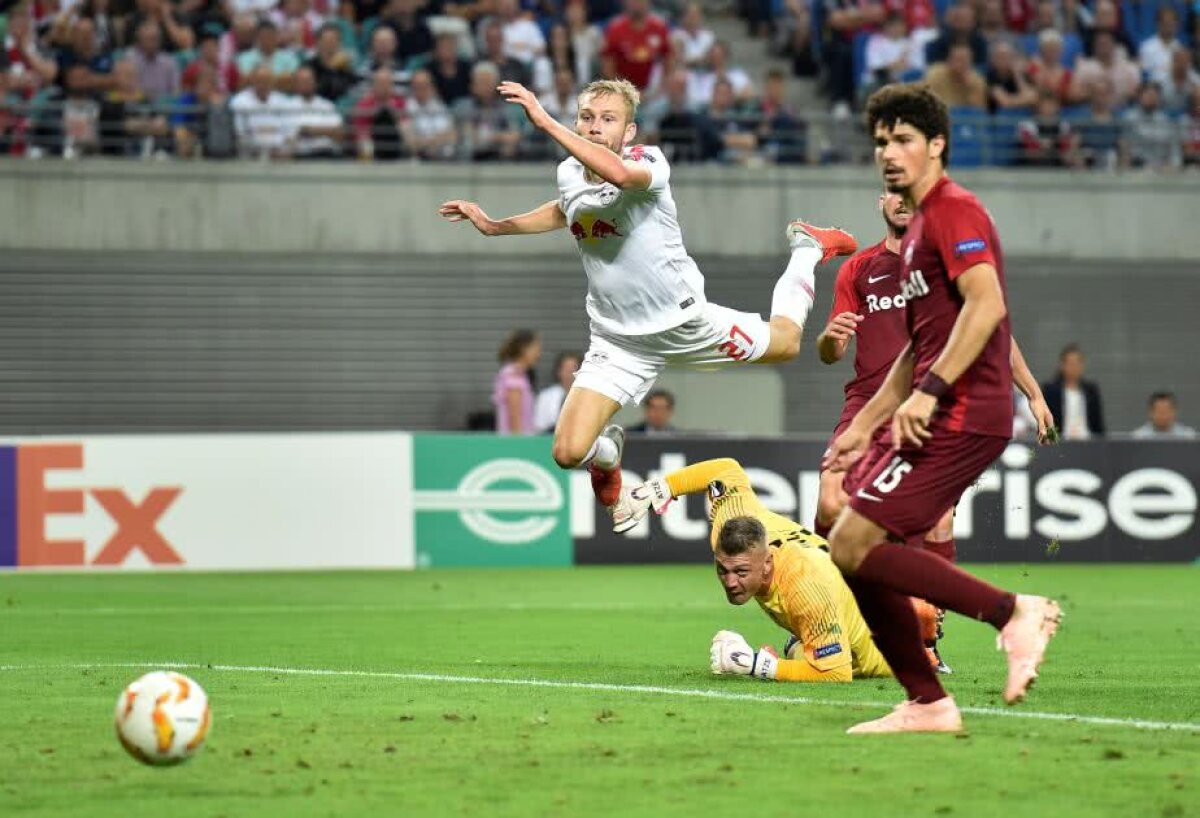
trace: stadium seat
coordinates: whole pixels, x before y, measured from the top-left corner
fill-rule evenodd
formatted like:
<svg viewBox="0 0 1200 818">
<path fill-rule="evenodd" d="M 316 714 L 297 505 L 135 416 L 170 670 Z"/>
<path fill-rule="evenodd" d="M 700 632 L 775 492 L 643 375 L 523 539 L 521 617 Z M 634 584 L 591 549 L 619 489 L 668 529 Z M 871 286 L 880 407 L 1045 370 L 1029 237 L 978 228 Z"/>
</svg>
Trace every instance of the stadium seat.
<svg viewBox="0 0 1200 818">
<path fill-rule="evenodd" d="M 987 113 L 982 109 L 970 107 L 956 107 L 951 109 L 951 167 L 970 168 L 984 166 L 985 156 L 989 134 L 989 122 Z"/>
<path fill-rule="evenodd" d="M 1034 114 L 1032 109 L 1022 108 L 996 112 L 990 119 L 988 130 L 988 145 L 987 158 L 989 165 L 1010 166 L 1016 163 L 1018 153 L 1017 127 L 1020 121 Z"/>
</svg>

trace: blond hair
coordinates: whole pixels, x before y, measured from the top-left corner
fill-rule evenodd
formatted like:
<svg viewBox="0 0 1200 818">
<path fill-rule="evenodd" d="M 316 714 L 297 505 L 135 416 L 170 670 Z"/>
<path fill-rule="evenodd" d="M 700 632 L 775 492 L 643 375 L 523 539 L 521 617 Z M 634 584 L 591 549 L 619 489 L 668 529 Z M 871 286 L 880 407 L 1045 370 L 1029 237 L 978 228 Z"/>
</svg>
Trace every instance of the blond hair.
<svg viewBox="0 0 1200 818">
<path fill-rule="evenodd" d="M 621 97 L 625 105 L 628 123 L 633 123 L 640 103 L 640 93 L 635 85 L 627 80 L 621 79 L 611 80 L 605 79 L 590 82 L 579 94 L 577 98 L 581 105 L 584 98 L 591 95 L 616 95 Z"/>
</svg>

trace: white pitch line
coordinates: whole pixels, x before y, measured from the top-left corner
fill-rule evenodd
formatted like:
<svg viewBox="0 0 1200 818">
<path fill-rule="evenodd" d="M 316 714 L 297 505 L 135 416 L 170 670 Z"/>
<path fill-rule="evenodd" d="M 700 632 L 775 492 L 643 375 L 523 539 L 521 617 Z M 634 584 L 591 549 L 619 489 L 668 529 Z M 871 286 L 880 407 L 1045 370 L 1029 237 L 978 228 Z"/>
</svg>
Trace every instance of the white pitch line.
<svg viewBox="0 0 1200 818">
<path fill-rule="evenodd" d="M 708 603 L 655 604 L 634 602 L 596 603 L 565 602 L 559 603 L 509 603 L 460 603 L 438 604 L 435 609 L 426 604 L 311 604 L 307 605 L 175 606 L 121 607 L 116 606 L 65 608 L 0 608 L 0 621 L 6 616 L 138 616 L 146 614 L 216 614 L 245 615 L 311 613 L 408 613 L 420 611 L 605 611 L 610 612 L 664 610 L 712 610 L 712 605 Z"/>
<path fill-rule="evenodd" d="M 204 670 L 240 673 L 262 673 L 303 676 L 368 678 L 465 684 L 478 684 L 673 696 L 744 702 L 794 704 L 834 707 L 890 707 L 892 702 L 834 700 L 797 696 L 730 692 L 715 690 L 591 682 L 464 676 L 440 674 L 263 666 L 216 665 L 180 662 L 127 662 L 123 663 L 75 663 L 44 665 L 0 665 L 0 672 L 40 671 L 70 669 L 161 668 L 181 670 Z M 1173 730 L 1200 733 L 1200 722 L 1171 722 L 1034 711 L 964 706 L 959 709 L 966 714 L 1104 726 L 1114 726 L 1145 730 Z"/>
</svg>

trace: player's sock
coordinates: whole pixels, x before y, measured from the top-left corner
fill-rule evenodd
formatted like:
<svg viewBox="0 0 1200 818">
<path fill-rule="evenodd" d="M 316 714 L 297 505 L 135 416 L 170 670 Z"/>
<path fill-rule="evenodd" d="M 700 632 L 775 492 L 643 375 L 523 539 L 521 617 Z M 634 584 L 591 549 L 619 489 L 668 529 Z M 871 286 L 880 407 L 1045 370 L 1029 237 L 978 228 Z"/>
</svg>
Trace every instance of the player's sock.
<svg viewBox="0 0 1200 818">
<path fill-rule="evenodd" d="M 820 519 L 816 518 L 814 521 L 814 533 L 815 533 L 822 538 L 828 540 L 830 532 L 832 528 L 832 524 L 828 524 L 822 523 Z"/>
<path fill-rule="evenodd" d="M 998 629 L 1002 628 L 1012 616 L 1015 604 L 1015 595 L 1004 591 L 969 574 L 940 557 L 920 549 L 894 543 L 883 543 L 871 549 L 856 571 L 854 575 L 868 581 L 876 582 L 903 595 L 920 597 L 939 607 L 991 624 Z"/>
<path fill-rule="evenodd" d="M 821 261 L 823 250 L 818 246 L 801 246 L 793 250 L 787 268 L 774 286 L 771 310 L 771 316 L 779 315 L 791 319 L 799 326 L 803 327 L 813 305 L 815 297 L 815 265 Z"/>
<path fill-rule="evenodd" d="M 616 442 L 606 436 L 600 436 L 593 443 L 581 464 L 587 466 L 593 466 L 601 470 L 608 471 L 615 467 L 620 453 Z"/>
<path fill-rule="evenodd" d="M 930 703 L 940 700 L 947 695 L 931 666 L 923 645 L 919 621 L 910 599 L 901 594 L 856 575 L 846 578 L 863 616 L 871 631 L 873 640 L 907 694 L 909 700 Z"/>
<path fill-rule="evenodd" d="M 923 549 L 928 552 L 933 553 L 952 563 L 956 563 L 956 544 L 953 538 L 945 541 L 937 542 L 926 538 L 922 544 Z"/>
<path fill-rule="evenodd" d="M 616 504 L 620 498 L 622 482 L 622 474 L 620 468 L 602 469 L 593 464 L 588 467 L 589 474 L 593 491 L 599 503 L 607 508 Z"/>
</svg>

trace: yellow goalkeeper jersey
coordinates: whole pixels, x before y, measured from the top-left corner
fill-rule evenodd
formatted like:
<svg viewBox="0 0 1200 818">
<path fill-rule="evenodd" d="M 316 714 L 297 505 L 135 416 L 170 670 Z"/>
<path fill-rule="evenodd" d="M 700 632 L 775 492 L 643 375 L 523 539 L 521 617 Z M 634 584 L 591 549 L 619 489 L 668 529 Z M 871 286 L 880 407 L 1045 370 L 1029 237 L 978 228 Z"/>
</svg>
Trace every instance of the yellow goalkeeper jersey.
<svg viewBox="0 0 1200 818">
<path fill-rule="evenodd" d="M 776 623 L 800 640 L 787 658 L 802 659 L 821 672 L 849 665 L 855 677 L 892 676 L 890 668 L 870 638 L 870 633 L 852 593 L 829 556 L 827 541 L 790 519 L 767 509 L 753 491 L 747 474 L 736 460 L 724 458 L 697 463 L 665 476 L 674 497 L 706 490 L 712 504 L 710 544 L 715 551 L 718 534 L 727 520 L 740 516 L 752 516 L 764 524 L 775 567 L 770 587 L 756 598 L 760 606 Z"/>
</svg>

